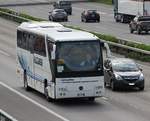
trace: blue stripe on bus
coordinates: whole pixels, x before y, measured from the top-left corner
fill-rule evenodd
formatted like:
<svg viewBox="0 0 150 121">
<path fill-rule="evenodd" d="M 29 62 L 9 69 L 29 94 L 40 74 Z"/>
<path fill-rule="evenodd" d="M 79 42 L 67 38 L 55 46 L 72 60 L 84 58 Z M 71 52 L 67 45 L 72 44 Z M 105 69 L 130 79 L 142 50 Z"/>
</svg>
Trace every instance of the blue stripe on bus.
<svg viewBox="0 0 150 121">
<path fill-rule="evenodd" d="M 31 70 L 26 67 L 28 67 L 27 62 L 24 58 L 23 56 L 19 56 L 18 54 L 18 59 L 22 69 L 25 70 L 26 70 L 27 75 L 33 79 L 36 80 L 44 82 L 44 79 L 46 79 L 41 76 L 37 74 L 34 74 Z"/>
</svg>

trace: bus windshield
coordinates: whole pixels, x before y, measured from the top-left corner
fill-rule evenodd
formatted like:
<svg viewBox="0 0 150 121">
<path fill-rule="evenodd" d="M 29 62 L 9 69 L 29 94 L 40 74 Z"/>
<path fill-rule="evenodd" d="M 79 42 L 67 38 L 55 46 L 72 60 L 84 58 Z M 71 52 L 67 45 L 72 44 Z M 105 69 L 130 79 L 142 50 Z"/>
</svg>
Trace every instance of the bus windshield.
<svg viewBox="0 0 150 121">
<path fill-rule="evenodd" d="M 57 48 L 57 55 L 56 59 L 57 67 L 57 71 L 58 73 L 67 72 L 74 72 L 91 71 L 97 71 L 102 69 L 102 64 L 100 64 L 102 60 L 101 58 L 101 54 L 100 43 L 99 41 L 94 41 L 94 40 L 92 41 L 68 42 L 64 42 L 58 43 Z"/>
</svg>

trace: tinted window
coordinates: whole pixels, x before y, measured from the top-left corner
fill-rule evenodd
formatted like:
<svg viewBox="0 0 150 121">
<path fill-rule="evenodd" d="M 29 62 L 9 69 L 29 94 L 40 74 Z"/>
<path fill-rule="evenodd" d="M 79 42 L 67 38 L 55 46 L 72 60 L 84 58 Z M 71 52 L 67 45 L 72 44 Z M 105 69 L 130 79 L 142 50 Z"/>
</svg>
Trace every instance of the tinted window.
<svg viewBox="0 0 150 121">
<path fill-rule="evenodd" d="M 139 70 L 137 65 L 132 61 L 125 61 L 121 60 L 123 61 L 120 60 L 118 61 L 112 61 L 112 64 L 113 70 L 120 72 L 133 71 L 138 71 Z"/>
<path fill-rule="evenodd" d="M 28 45 L 29 39 L 28 41 L 29 34 L 25 33 L 27 32 L 22 32 L 18 30 L 17 33 L 17 46 L 23 49 L 28 50 L 30 49 L 28 47 L 29 43 Z"/>
<path fill-rule="evenodd" d="M 34 53 L 38 54 L 42 56 L 46 56 L 45 42 L 45 41 L 44 37 L 40 36 L 36 36 L 34 44 Z"/>
<path fill-rule="evenodd" d="M 63 10 L 55 10 L 55 12 L 60 12 L 61 13 L 66 11 Z"/>
<path fill-rule="evenodd" d="M 141 21 L 150 21 L 150 17 L 139 17 L 138 20 Z"/>
<path fill-rule="evenodd" d="M 98 41 L 95 41 L 91 42 L 69 42 L 59 43 L 57 50 L 57 55 L 58 53 L 57 60 L 57 71 L 60 72 L 70 72 L 74 71 L 78 72 L 83 71 L 97 71 L 102 69 L 101 59 L 100 44 Z"/>
<path fill-rule="evenodd" d="M 28 39 L 29 39 L 28 45 L 29 43 L 28 49 L 33 52 L 33 45 L 35 40 L 35 36 L 36 35 L 30 34 Z"/>
<path fill-rule="evenodd" d="M 22 42 L 22 32 L 18 30 L 17 33 L 17 46 L 21 48 Z"/>
<path fill-rule="evenodd" d="M 96 13 L 96 10 L 88 10 L 88 13 Z"/>
<path fill-rule="evenodd" d="M 23 31 L 22 38 L 22 48 L 28 50 L 28 34 L 24 32 Z"/>
<path fill-rule="evenodd" d="M 71 4 L 71 2 L 69 1 L 60 1 L 60 5 L 65 6 L 70 6 Z"/>
</svg>

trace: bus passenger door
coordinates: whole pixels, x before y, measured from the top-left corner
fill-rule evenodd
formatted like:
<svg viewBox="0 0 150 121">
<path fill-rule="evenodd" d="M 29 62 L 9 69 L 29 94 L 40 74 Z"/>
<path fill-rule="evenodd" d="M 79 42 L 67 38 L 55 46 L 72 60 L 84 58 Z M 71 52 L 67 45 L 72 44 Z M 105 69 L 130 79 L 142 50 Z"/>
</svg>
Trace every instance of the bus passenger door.
<svg viewBox="0 0 150 121">
<path fill-rule="evenodd" d="M 35 40 L 34 45 L 33 63 L 34 74 L 35 86 L 36 90 L 41 91 L 39 92 L 44 93 L 44 82 L 46 78 L 47 80 L 48 73 L 47 69 L 48 65 L 48 63 L 46 55 L 45 39 L 43 36 L 38 35 Z"/>
<path fill-rule="evenodd" d="M 30 65 L 26 68 L 28 68 L 28 80 L 31 80 L 27 82 L 30 84 L 29 85 L 33 88 L 35 88 L 34 75 L 33 62 L 33 47 L 34 37 L 35 39 L 34 35 L 30 34 L 29 35 L 29 39 L 28 44 L 29 50 L 30 52 L 28 57 L 29 63 Z"/>
<path fill-rule="evenodd" d="M 47 50 L 48 54 L 49 68 L 49 74 L 48 87 L 48 91 L 49 95 L 51 98 L 55 98 L 55 90 L 54 92 L 55 88 L 55 77 L 54 79 L 55 75 L 55 52 L 56 46 L 53 44 L 55 43 L 53 43 L 48 40 L 47 41 Z"/>
</svg>

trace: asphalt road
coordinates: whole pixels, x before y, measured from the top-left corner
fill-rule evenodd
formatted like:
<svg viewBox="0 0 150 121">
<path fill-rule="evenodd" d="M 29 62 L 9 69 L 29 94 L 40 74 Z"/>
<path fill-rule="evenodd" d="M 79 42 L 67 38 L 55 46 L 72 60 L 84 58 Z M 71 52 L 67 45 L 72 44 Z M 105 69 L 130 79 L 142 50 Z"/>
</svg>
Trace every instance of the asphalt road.
<svg viewBox="0 0 150 121">
<path fill-rule="evenodd" d="M 44 96 L 37 92 L 36 91 L 26 92 L 23 87 L 23 83 L 18 80 L 16 73 L 16 30 L 17 24 L 0 18 L 0 83 L 4 83 L 16 90 L 19 94 L 24 95 L 32 100 L 37 103 L 45 107 L 44 109 L 35 104 L 19 95 L 7 89 L 0 84 L 0 108 L 7 112 L 11 115 L 18 120 L 23 121 L 59 121 L 60 119 L 56 116 L 53 115 L 46 111 L 46 109 L 51 110 L 57 113 L 70 121 L 150 121 L 150 79 L 150 64 L 148 63 L 138 62 L 143 69 L 143 71 L 146 80 L 145 85 L 145 91 L 129 90 L 130 91 L 125 90 L 114 92 L 113 93 L 110 89 L 106 89 L 106 98 L 100 98 L 96 99 L 96 102 L 92 103 L 85 100 L 71 100 L 59 101 L 55 103 L 49 103 L 45 100 Z"/>
<path fill-rule="evenodd" d="M 127 40 L 139 42 L 147 44 L 150 44 L 150 33 L 146 35 L 147 34 L 137 35 L 136 33 L 134 34 L 130 34 L 128 24 L 116 23 L 113 17 L 113 8 L 112 6 L 95 3 L 87 3 L 83 2 L 85 3 L 75 3 L 71 6 L 73 6 L 73 15 L 69 16 L 69 22 L 63 22 L 63 24 L 76 26 L 86 30 L 98 32 L 104 34 L 110 35 Z M 53 9 L 52 5 L 35 5 L 33 6 L 23 6 L 7 7 L 20 12 L 26 13 L 37 17 L 43 18 L 48 20 L 48 12 L 52 9 Z M 87 10 L 88 9 L 96 9 L 101 15 L 101 22 L 99 23 L 85 23 L 81 22 L 81 13 L 83 10 Z"/>
</svg>

